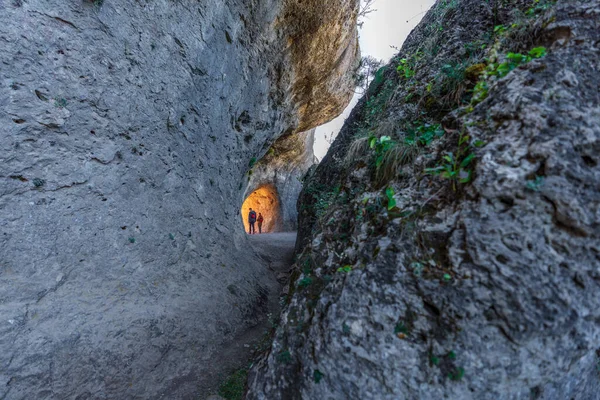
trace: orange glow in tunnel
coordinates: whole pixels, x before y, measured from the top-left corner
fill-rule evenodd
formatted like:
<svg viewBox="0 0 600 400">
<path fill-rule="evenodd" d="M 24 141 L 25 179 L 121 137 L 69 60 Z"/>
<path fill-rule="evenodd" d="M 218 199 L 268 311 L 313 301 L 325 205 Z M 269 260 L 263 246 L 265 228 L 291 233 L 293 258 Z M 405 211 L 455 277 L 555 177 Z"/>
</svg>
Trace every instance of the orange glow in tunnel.
<svg viewBox="0 0 600 400">
<path fill-rule="evenodd" d="M 278 230 L 280 226 L 281 216 L 281 211 L 279 197 L 275 188 L 273 185 L 263 185 L 249 195 L 244 202 L 241 209 L 241 214 L 246 234 L 249 232 L 249 227 L 248 216 L 251 209 L 262 214 L 264 221 L 262 225 L 262 233 L 274 232 Z M 256 233 L 259 233 L 258 223 L 255 224 Z"/>
</svg>

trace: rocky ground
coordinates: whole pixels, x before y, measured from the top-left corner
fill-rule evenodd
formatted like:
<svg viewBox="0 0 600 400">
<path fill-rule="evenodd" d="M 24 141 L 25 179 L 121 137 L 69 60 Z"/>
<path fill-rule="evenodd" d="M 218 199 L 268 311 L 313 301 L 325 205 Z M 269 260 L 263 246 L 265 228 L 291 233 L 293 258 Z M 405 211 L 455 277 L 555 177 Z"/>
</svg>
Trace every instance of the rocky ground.
<svg viewBox="0 0 600 400">
<path fill-rule="evenodd" d="M 266 300 L 262 309 L 257 310 L 258 318 L 256 325 L 239 333 L 229 346 L 221 351 L 209 370 L 203 377 L 199 391 L 207 396 L 216 395 L 228 389 L 228 380 L 238 372 L 243 378 L 254 361 L 268 349 L 273 331 L 277 323 L 281 309 L 281 301 L 285 284 L 289 281 L 290 270 L 294 260 L 294 249 L 296 238 L 296 232 L 258 234 L 249 236 L 249 245 L 251 249 L 249 257 L 257 259 L 266 269 L 265 277 L 271 276 L 277 278 L 267 280 L 269 296 Z M 240 381 L 234 381 L 237 385 Z M 200 400 L 205 397 L 201 395 Z"/>
</svg>

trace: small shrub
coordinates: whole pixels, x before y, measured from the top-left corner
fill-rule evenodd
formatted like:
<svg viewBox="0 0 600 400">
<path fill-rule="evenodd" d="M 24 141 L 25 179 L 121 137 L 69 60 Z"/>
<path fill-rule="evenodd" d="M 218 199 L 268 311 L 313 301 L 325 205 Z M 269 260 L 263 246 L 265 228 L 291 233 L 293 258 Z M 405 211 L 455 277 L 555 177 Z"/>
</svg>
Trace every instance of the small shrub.
<svg viewBox="0 0 600 400">
<path fill-rule="evenodd" d="M 397 70 L 400 75 L 407 79 L 408 79 L 412 78 L 415 74 L 415 70 L 413 69 L 409 59 L 404 58 L 400 60 L 400 65 L 398 65 Z"/>
<path fill-rule="evenodd" d="M 475 158 L 475 154 L 471 152 L 471 146 L 468 142 L 470 138 L 466 135 L 461 135 L 459 138 L 458 149 L 456 154 L 450 152 L 443 156 L 440 164 L 432 168 L 426 168 L 424 173 L 443 177 L 451 181 L 453 190 L 456 190 L 456 183 L 467 183 L 471 181 L 472 175 L 472 171 L 469 167 L 471 163 Z"/>
<path fill-rule="evenodd" d="M 404 139 L 405 144 L 409 145 L 416 144 L 424 146 L 427 146 L 435 139 L 443 136 L 444 132 L 440 124 L 430 125 L 432 124 L 417 122 L 416 127 L 409 130 Z"/>
<path fill-rule="evenodd" d="M 369 147 L 374 150 L 376 158 L 375 159 L 375 166 L 379 167 L 383 161 L 384 156 L 387 151 L 394 146 L 395 142 L 391 138 L 390 136 L 383 136 L 379 138 L 372 136 L 369 139 Z"/>
</svg>

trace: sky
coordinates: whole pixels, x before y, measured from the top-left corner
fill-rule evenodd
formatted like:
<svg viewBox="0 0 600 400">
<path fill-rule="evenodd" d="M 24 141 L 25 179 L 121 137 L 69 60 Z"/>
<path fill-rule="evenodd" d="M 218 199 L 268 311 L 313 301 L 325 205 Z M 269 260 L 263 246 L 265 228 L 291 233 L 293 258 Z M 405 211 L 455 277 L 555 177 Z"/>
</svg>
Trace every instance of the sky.
<svg viewBox="0 0 600 400">
<path fill-rule="evenodd" d="M 366 17 L 363 27 L 359 30 L 361 51 L 363 56 L 369 55 L 378 59 L 382 59 L 387 62 L 398 52 L 392 46 L 400 48 L 408 35 L 435 2 L 435 0 L 375 0 L 373 8 L 377 10 Z M 317 128 L 314 147 L 315 156 L 321 161 L 330 145 L 328 139 L 335 138 L 353 107 L 358 101 L 361 95 L 355 95 L 350 104 L 340 116 L 327 124 Z"/>
</svg>

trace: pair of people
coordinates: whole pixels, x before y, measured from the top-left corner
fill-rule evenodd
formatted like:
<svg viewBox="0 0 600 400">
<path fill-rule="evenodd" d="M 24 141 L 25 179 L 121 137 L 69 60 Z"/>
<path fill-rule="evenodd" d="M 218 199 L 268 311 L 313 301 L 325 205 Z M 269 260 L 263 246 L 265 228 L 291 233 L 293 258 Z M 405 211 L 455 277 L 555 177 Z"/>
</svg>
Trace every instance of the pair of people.
<svg viewBox="0 0 600 400">
<path fill-rule="evenodd" d="M 262 215 L 262 213 L 258 213 L 258 217 L 256 212 L 251 208 L 249 210 L 248 220 L 249 224 L 249 234 L 255 234 L 255 223 L 258 222 L 259 235 L 261 232 L 262 234 L 262 226 L 264 219 Z"/>
</svg>

